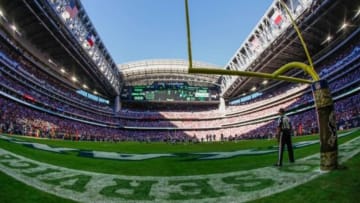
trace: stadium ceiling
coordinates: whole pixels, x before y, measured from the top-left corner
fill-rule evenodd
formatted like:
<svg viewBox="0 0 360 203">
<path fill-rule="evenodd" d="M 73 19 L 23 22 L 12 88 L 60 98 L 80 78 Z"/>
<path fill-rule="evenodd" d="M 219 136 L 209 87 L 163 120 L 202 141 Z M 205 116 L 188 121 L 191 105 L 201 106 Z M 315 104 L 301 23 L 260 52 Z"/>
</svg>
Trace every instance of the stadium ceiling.
<svg viewBox="0 0 360 203">
<path fill-rule="evenodd" d="M 321 1 L 314 0 L 308 9 L 300 16 L 296 20 L 302 34 L 312 57 L 315 62 L 315 70 L 317 63 L 323 59 L 323 56 L 329 53 L 337 46 L 350 38 L 359 37 L 359 24 L 360 18 L 359 14 L 360 2 L 349 0 L 325 0 Z M 304 50 L 296 33 L 291 24 L 275 39 L 264 48 L 261 52 L 249 57 L 256 57 L 245 67 L 240 67 L 244 70 L 268 73 L 272 73 L 284 64 L 294 61 L 307 62 Z M 264 79 L 256 78 L 221 76 L 222 90 L 222 95 L 225 100 L 231 100 L 237 98 L 255 91 L 264 91 L 270 87 L 277 87 L 283 83 L 273 80 L 267 81 L 267 85 L 263 85 Z M 241 47 L 230 60 L 225 69 L 239 68 L 240 64 L 239 59 L 242 54 Z M 289 71 L 285 74 L 310 79 L 310 78 L 297 69 Z M 255 29 L 254 34 L 261 34 Z M 251 33 L 248 40 L 253 40 Z M 246 45 L 250 43 L 255 41 L 249 41 Z M 264 16 L 268 19 L 272 17 Z M 274 13 L 270 8 L 270 12 Z"/>
<path fill-rule="evenodd" d="M 60 79 L 77 89 L 86 84 L 89 90 L 96 90 L 99 94 L 109 97 L 117 95 L 119 90 L 113 87 L 81 46 L 74 38 L 56 14 L 49 6 L 49 0 L 0 0 L 0 8 L 4 19 L 17 27 L 17 33 L 6 27 L 0 22 L 1 30 L 6 32 L 25 49 L 37 56 L 41 56 L 40 61 L 54 74 Z M 297 19 L 297 23 L 308 46 L 310 52 L 315 62 L 320 60 L 327 53 L 336 46 L 355 33 L 359 32 L 359 26 L 360 16 L 354 17 L 360 6 L 357 1 L 347 0 L 285 0 L 289 5 L 296 1 L 307 2 L 312 2 L 309 8 L 304 11 Z M 266 86 L 262 85 L 263 80 L 256 78 L 234 77 L 198 74 L 194 75 L 187 74 L 187 67 L 186 62 L 179 60 L 154 60 L 152 61 L 142 61 L 114 66 L 117 70 L 118 76 L 123 84 L 147 84 L 159 80 L 186 81 L 194 85 L 221 85 L 223 98 L 228 100 L 238 97 L 244 93 L 248 93 L 255 87 L 259 90 L 274 86 L 281 85 L 276 81 L 269 81 Z M 251 63 L 241 68 L 245 70 L 271 73 L 281 66 L 292 61 L 306 62 L 305 54 L 293 28 L 289 26 L 260 52 L 252 56 Z M 78 17 L 85 23 L 86 27 L 96 33 L 79 0 L 76 0 L 79 11 Z M 237 51 L 224 68 L 229 69 L 240 66 L 239 60 L 244 54 L 241 48 Z M 106 60 L 111 60 L 110 64 L 114 64 L 104 45 L 97 35 L 96 39 L 99 44 L 99 50 L 105 54 Z M 252 36 L 259 36 L 264 26 L 260 25 L 259 29 L 255 28 L 254 32 L 249 35 L 249 40 L 253 40 Z M 275 10 L 271 7 L 264 17 L 276 21 L 279 19 L 271 19 L 274 15 Z M 298 70 L 291 70 L 286 75 L 301 75 Z M 199 67 L 208 67 L 210 65 L 199 63 Z M 73 75 L 77 77 L 77 82 L 71 81 Z M 349 23 L 343 29 L 344 23 Z M 274 6 L 279 2 L 274 1 Z M 331 40 L 326 39 L 331 35 Z M 66 70 L 66 75 L 61 70 Z M 66 3 L 68 0 L 60 0 Z M 219 68 L 214 66 L 209 67 Z"/>
<path fill-rule="evenodd" d="M 36 56 L 38 61 L 43 64 L 47 72 L 51 73 L 62 81 L 70 85 L 75 89 L 84 89 L 89 92 L 101 95 L 107 98 L 115 96 L 119 94 L 119 86 L 117 89 L 112 86 L 107 78 L 102 74 L 100 70 L 90 57 L 84 50 L 65 26 L 53 10 L 47 0 L 1 0 L 0 5 L 2 21 L 1 25 L 1 30 L 6 32 L 12 39 L 16 41 L 17 45 L 27 52 Z M 106 60 L 112 61 L 111 57 L 107 54 L 106 49 L 100 40 L 100 48 L 106 54 Z M 88 19 L 85 13 L 79 4 L 79 18 Z M 16 32 L 5 25 L 6 22 L 13 24 L 16 28 Z M 89 30 L 93 25 L 88 21 Z M 117 78 L 121 79 L 118 72 Z M 114 62 L 114 66 L 117 72 L 116 66 Z"/>
<path fill-rule="evenodd" d="M 136 85 L 149 85 L 156 81 L 173 81 L 186 82 L 191 85 L 208 86 L 220 86 L 219 79 L 220 76 L 216 75 L 194 74 L 188 74 L 188 62 L 185 60 L 180 60 L 161 59 L 157 60 L 149 60 L 139 61 L 123 64 L 118 65 L 119 70 L 123 76 L 125 86 Z M 193 62 L 193 66 L 197 67 L 218 68 L 222 68 L 217 66 L 200 62 Z"/>
</svg>

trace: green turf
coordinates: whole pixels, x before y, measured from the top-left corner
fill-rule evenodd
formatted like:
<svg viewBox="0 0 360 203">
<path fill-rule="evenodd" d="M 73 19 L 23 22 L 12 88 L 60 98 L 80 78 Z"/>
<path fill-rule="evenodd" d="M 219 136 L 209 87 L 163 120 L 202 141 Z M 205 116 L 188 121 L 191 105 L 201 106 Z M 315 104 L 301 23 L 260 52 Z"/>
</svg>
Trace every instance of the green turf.
<svg viewBox="0 0 360 203">
<path fill-rule="evenodd" d="M 30 186 L 28 186 L 8 176 L 1 172 L 0 173 L 0 202 L 3 203 L 28 203 L 26 202 L 33 203 L 56 203 L 71 203 L 75 201 L 73 201 L 61 198 L 36 189 Z"/>
<path fill-rule="evenodd" d="M 253 201 L 251 202 L 261 203 L 265 203 L 272 202 L 276 203 L 283 202 L 299 203 L 308 202 L 322 202 L 326 203 L 330 202 L 343 203 L 354 203 L 359 202 L 360 198 L 360 153 L 348 161 L 343 164 L 344 169 L 335 170 L 316 179 L 287 191 L 264 198 Z"/>
<path fill-rule="evenodd" d="M 257 140 L 243 141 L 236 143 L 224 142 L 226 143 L 213 143 L 191 144 L 186 145 L 182 144 L 173 145 L 164 143 L 137 143 L 133 142 L 127 143 L 103 143 L 62 141 L 50 140 L 42 140 L 30 138 L 18 137 L 18 138 L 29 141 L 47 144 L 53 146 L 65 147 L 89 150 L 112 151 L 126 153 L 179 153 L 180 157 L 172 158 L 166 157 L 141 161 L 127 161 L 87 158 L 78 156 L 78 152 L 70 152 L 66 154 L 61 154 L 39 150 L 1 140 L 0 141 L 1 147 L 7 150 L 29 158 L 35 160 L 69 168 L 97 172 L 112 174 L 116 174 L 146 176 L 174 176 L 208 174 L 245 170 L 269 166 L 276 162 L 277 154 L 273 153 L 264 155 L 248 156 L 240 156 L 228 159 L 212 160 L 193 160 L 198 156 L 188 157 L 181 157 L 181 153 L 196 152 L 231 151 L 243 149 L 255 148 L 266 149 L 277 144 L 274 140 Z M 295 149 L 295 158 L 301 158 L 319 152 L 319 144 L 315 144 L 304 148 Z M 308 140 L 317 140 L 319 136 L 305 136 L 303 137 L 296 137 L 292 140 L 296 142 Z M 339 139 L 339 144 L 349 140 L 357 136 L 358 132 Z M 284 162 L 287 160 L 287 153 L 285 153 Z"/>
<path fill-rule="evenodd" d="M 0 147 L 7 150 L 28 158 L 51 164 L 74 169 L 114 174 L 153 176 L 165 176 L 184 175 L 209 174 L 252 169 L 268 166 L 273 164 L 276 158 L 276 153 L 264 155 L 248 156 L 242 156 L 221 160 L 195 161 L 187 157 L 173 158 L 163 158 L 141 161 L 125 161 L 98 159 L 77 156 L 77 152 L 73 152 L 65 154 L 59 154 L 31 148 L 21 145 L 0 140 Z M 340 170 L 336 170 L 290 190 L 261 199 L 254 202 L 357 202 L 360 198 L 359 188 L 360 188 L 360 154 L 343 164 L 347 168 Z M 276 144 L 273 140 L 242 141 L 237 143 L 212 143 L 194 144 L 182 145 L 184 144 L 173 145 L 161 143 L 102 143 L 43 140 L 21 137 L 23 140 L 57 146 L 89 150 L 108 151 L 112 151 L 126 153 L 181 153 L 215 151 L 229 151 L 252 148 L 259 148 L 266 149 Z M 38 190 L 24 184 L 0 172 L 0 202 L 71 202 L 71 201 L 54 196 Z M 297 159 L 319 152 L 319 144 L 294 150 Z M 360 135 L 359 131 L 350 135 L 339 139 L 339 145 Z M 303 137 L 296 137 L 292 140 L 296 142 L 308 140 L 317 140 L 319 136 L 305 136 Z M 108 196 L 114 193 L 114 188 L 108 187 L 101 192 Z M 178 194 L 173 194 L 172 199 L 184 199 Z M 130 183 L 124 182 L 118 182 L 124 186 Z M 213 191 L 207 191 L 216 196 L 217 194 Z M 198 185 L 204 184 L 199 179 Z M 284 160 L 288 159 L 285 155 Z M 138 195 L 141 197 L 141 191 Z"/>
</svg>

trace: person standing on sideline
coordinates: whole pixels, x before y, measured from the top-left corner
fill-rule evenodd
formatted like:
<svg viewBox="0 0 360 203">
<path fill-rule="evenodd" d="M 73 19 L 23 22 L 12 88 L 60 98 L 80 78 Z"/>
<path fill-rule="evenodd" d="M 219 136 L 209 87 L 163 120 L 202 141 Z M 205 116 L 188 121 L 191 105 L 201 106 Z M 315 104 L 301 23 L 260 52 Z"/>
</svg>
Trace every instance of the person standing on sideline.
<svg viewBox="0 0 360 203">
<path fill-rule="evenodd" d="M 294 156 L 291 138 L 291 134 L 292 128 L 290 121 L 290 120 L 285 114 L 285 110 L 282 108 L 279 109 L 279 114 L 280 116 L 278 120 L 277 127 L 277 132 L 276 136 L 278 140 L 279 151 L 278 152 L 278 160 L 276 164 L 274 165 L 279 167 L 282 166 L 283 153 L 285 144 L 287 145 L 287 149 L 289 158 L 289 162 L 293 163 L 295 160 L 294 161 Z"/>
<path fill-rule="evenodd" d="M 298 136 L 302 136 L 303 132 L 303 126 L 301 120 L 300 123 L 298 125 L 298 131 L 297 132 Z"/>
</svg>

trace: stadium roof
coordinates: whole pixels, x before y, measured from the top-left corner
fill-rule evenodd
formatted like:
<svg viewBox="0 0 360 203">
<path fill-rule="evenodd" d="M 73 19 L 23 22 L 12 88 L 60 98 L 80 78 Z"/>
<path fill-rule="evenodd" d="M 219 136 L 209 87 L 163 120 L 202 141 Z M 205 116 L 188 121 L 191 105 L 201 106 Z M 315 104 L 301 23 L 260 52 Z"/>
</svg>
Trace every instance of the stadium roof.
<svg viewBox="0 0 360 203">
<path fill-rule="evenodd" d="M 91 32 L 95 37 L 96 45 L 86 49 L 77 40 L 74 34 L 75 29 L 69 29 L 75 21 L 71 18 L 61 18 L 53 6 L 58 5 L 60 9 L 65 9 L 65 5 L 66 1 L 52 3 L 56 1 L 38 0 L 31 1 L 11 0 L 2 0 L 0 4 L 1 8 L 1 16 L 0 20 L 1 30 L 4 31 L 16 41 L 18 46 L 24 50 L 37 56 L 40 62 L 46 70 L 51 72 L 64 82 L 69 84 L 76 89 L 86 87 L 87 90 L 96 92 L 104 96 L 114 96 L 119 94 L 119 87 L 116 88 L 110 79 L 118 78 L 117 80 L 122 80 L 117 69 L 115 64 L 98 36 L 96 31 L 86 13 L 82 8 L 80 1 L 75 1 L 78 8 L 77 18 L 86 24 L 86 32 Z M 96 47 L 106 64 L 100 64 L 95 62 L 89 53 Z M 108 77 L 113 75 L 117 77 Z"/>
<path fill-rule="evenodd" d="M 359 2 L 356 3 L 351 0 L 331 0 L 320 1 L 314 0 L 304 12 L 297 19 L 297 23 L 306 43 L 310 53 L 315 63 L 315 69 L 317 68 L 316 62 L 322 60 L 324 55 L 330 53 L 332 49 L 338 45 L 345 42 L 352 37 L 358 37 L 360 21 L 359 10 L 360 6 Z M 284 64 L 295 61 L 308 63 L 306 57 L 304 50 L 294 29 L 289 23 L 279 32 L 277 37 L 271 41 L 263 48 L 252 54 L 248 54 L 245 50 L 254 43 L 254 37 L 260 37 L 267 21 L 274 20 L 274 11 L 282 9 L 278 2 L 274 2 L 272 6 L 260 21 L 258 25 L 250 35 L 247 41 L 239 49 L 230 60 L 225 69 L 240 69 L 259 72 L 272 73 Z M 255 90 L 265 89 L 279 83 L 276 81 L 268 81 L 266 86 L 262 85 L 264 79 L 258 78 L 236 77 L 230 77 L 222 76 L 222 91 L 224 99 L 229 99 L 253 92 Z M 297 75 L 297 77 L 310 78 L 297 69 L 286 72 L 286 75 Z M 247 55 L 249 63 L 245 67 L 241 65 L 241 58 Z"/>
<path fill-rule="evenodd" d="M 188 74 L 188 61 L 179 59 L 160 59 L 156 60 L 149 60 L 137 61 L 118 65 L 118 67 L 122 74 L 123 74 L 125 85 L 131 85 L 150 84 L 154 81 L 185 81 L 192 85 L 213 86 L 219 86 L 219 75 L 192 74 Z M 193 61 L 193 66 L 201 68 L 222 68 L 215 65 L 213 65 L 202 62 Z"/>
<path fill-rule="evenodd" d="M 256 86 L 257 90 L 278 84 L 274 81 L 270 81 L 266 87 L 261 85 L 263 80 L 256 78 L 234 77 L 211 75 L 197 75 L 187 74 L 187 62 L 183 60 L 153 60 L 139 61 L 127 64 L 115 65 L 87 15 L 79 0 L 75 0 L 79 13 L 76 18 L 81 20 L 87 30 L 95 34 L 96 46 L 110 66 L 109 71 L 104 71 L 111 74 L 107 76 L 89 54 L 89 50 L 85 50 L 80 43 L 76 41 L 71 27 L 74 22 L 67 18 L 71 25 L 67 25 L 67 21 L 63 21 L 50 5 L 53 0 L 36 0 L 32 1 L 18 0 L 1 0 L 1 22 L 13 23 L 17 28 L 16 32 L 11 30 L 12 28 L 1 23 L 2 30 L 19 42 L 31 52 L 38 56 L 44 56 L 40 60 L 55 73 L 64 80 L 62 69 L 66 69 L 67 83 L 76 87 L 80 87 L 85 84 L 92 90 L 96 90 L 101 94 L 110 97 L 118 94 L 117 90 L 108 82 L 115 74 L 123 84 L 136 84 L 147 83 L 157 80 L 186 81 L 193 84 L 210 85 L 222 85 L 222 94 L 225 99 L 232 99 L 249 92 Z M 350 37 L 358 37 L 360 21 L 359 9 L 360 5 L 357 1 L 347 0 L 304 0 L 300 2 L 309 2 L 309 8 L 303 11 L 297 18 L 297 22 L 308 46 L 310 53 L 315 61 L 320 60 L 335 47 Z M 289 25 L 284 24 L 283 29 L 259 51 L 252 54 L 246 53 L 250 46 L 263 41 L 255 42 L 255 38 L 260 36 L 266 27 L 266 22 L 277 21 L 275 13 L 282 8 L 276 0 L 274 3 L 264 15 L 248 38 L 234 55 L 230 58 L 229 63 L 223 68 L 230 69 L 239 69 L 271 73 L 284 64 L 293 61 L 307 62 L 305 54 L 293 28 Z M 221 68 L 208 64 L 195 62 L 194 67 Z M 300 77 L 307 77 L 301 75 L 298 70 L 288 71 L 287 76 L 296 74 Z M 286 3 L 292 5 L 299 0 L 285 0 Z M 77 82 L 71 82 L 72 75 L 77 77 Z M 251 61 L 246 66 L 242 65 L 244 60 Z M 63 2 L 67 5 L 70 1 L 55 1 Z"/>
</svg>

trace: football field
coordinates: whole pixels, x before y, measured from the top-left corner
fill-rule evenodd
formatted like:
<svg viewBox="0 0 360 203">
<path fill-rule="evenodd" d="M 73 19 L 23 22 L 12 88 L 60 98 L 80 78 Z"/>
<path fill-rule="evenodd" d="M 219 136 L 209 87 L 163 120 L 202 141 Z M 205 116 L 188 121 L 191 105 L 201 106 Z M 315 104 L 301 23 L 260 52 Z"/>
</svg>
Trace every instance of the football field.
<svg viewBox="0 0 360 203">
<path fill-rule="evenodd" d="M 360 130 L 351 130 L 339 132 L 339 160 L 342 168 L 325 174 L 319 170 L 319 139 L 318 135 L 298 137 L 293 138 L 296 162 L 291 165 L 284 156 L 284 166 L 280 168 L 273 167 L 277 157 L 277 143 L 273 140 L 255 140 L 232 142 L 222 142 L 190 144 L 145 143 L 127 142 L 118 143 L 100 142 L 78 142 L 57 140 L 39 139 L 9 135 L 0 135 L 0 202 L 69 202 L 73 201 L 86 202 L 243 202 L 247 201 L 264 202 L 356 202 L 360 197 L 358 190 L 360 186 Z"/>
</svg>

